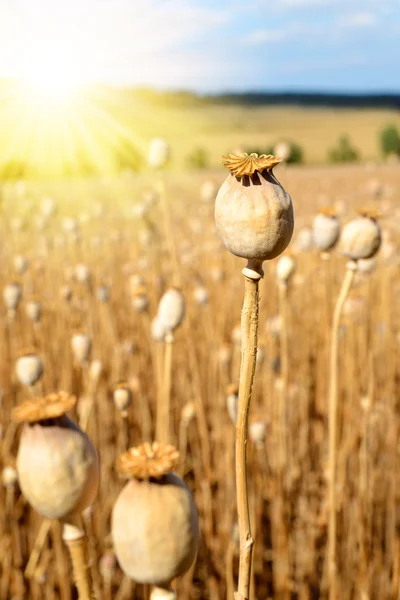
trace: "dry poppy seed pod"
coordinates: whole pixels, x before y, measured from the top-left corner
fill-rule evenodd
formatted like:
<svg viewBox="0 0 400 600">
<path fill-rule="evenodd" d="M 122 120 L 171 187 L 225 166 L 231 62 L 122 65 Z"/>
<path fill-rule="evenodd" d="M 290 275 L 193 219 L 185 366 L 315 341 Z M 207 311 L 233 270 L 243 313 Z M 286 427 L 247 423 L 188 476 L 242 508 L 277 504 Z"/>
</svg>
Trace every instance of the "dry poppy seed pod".
<svg viewBox="0 0 400 600">
<path fill-rule="evenodd" d="M 47 197 L 43 199 L 41 206 L 41 211 L 42 215 L 46 218 L 50 218 L 55 212 L 56 206 L 54 199 L 50 197 Z"/>
<path fill-rule="evenodd" d="M 131 303 L 132 301 L 132 306 L 136 311 L 140 313 L 146 311 L 148 307 L 149 303 L 148 297 L 144 288 L 139 288 L 132 294 Z"/>
<path fill-rule="evenodd" d="M 261 365 L 264 362 L 265 358 L 265 347 L 261 345 L 260 344 L 257 348 L 256 363 L 257 366 Z"/>
<path fill-rule="evenodd" d="M 208 203 L 214 202 L 217 192 L 218 188 L 215 182 L 211 180 L 207 180 L 205 181 L 204 181 L 200 189 L 200 197 L 203 202 Z"/>
<path fill-rule="evenodd" d="M 129 293 L 131 294 L 135 294 L 136 293 L 138 289 L 142 289 L 145 285 L 145 281 L 142 275 L 135 273 L 130 276 L 128 282 Z M 127 267 L 127 265 L 124 266 Z"/>
<path fill-rule="evenodd" d="M 78 222 L 75 218 L 66 217 L 65 219 L 64 217 L 62 224 L 64 231 L 70 234 L 76 234 L 78 231 Z"/>
<path fill-rule="evenodd" d="M 103 284 L 102 284 L 97 287 L 96 292 L 96 296 L 97 300 L 103 303 L 107 303 L 109 299 L 109 289 L 107 285 Z"/>
<path fill-rule="evenodd" d="M 10 225 L 11 223 L 11 228 L 15 233 L 19 233 L 20 232 L 24 229 L 25 225 L 25 222 L 23 218 L 15 217 L 11 220 Z"/>
<path fill-rule="evenodd" d="M 325 252 L 333 248 L 339 239 L 340 231 L 340 221 L 334 209 L 328 208 L 321 208 L 313 221 L 312 230 L 312 234 L 314 245 L 321 251 Z"/>
<path fill-rule="evenodd" d="M 165 139 L 159 138 L 154 138 L 150 144 L 148 156 L 148 163 L 150 167 L 156 169 L 160 169 L 164 168 L 167 164 L 170 157 L 170 148 L 169 144 Z"/>
<path fill-rule="evenodd" d="M 377 220 L 379 214 L 373 211 L 362 211 L 359 217 L 351 221 L 343 228 L 340 240 L 340 250 L 344 255 L 353 260 L 366 259 L 370 258 L 375 255 L 379 248 L 381 243 L 381 230 Z"/>
<path fill-rule="evenodd" d="M 96 384 L 99 380 L 101 376 L 103 369 L 103 365 L 101 361 L 102 360 L 95 359 L 91 361 L 89 369 L 89 376 L 91 380 Z"/>
<path fill-rule="evenodd" d="M 291 239 L 294 226 L 294 219 L 292 201 L 272 172 L 273 167 L 279 163 L 281 159 L 271 156 L 244 153 L 239 155 L 231 154 L 223 159 L 223 163 L 231 172 L 221 187 L 216 198 L 215 211 L 215 220 L 218 233 L 227 249 L 234 255 L 261 263 L 279 256 L 287 247 Z"/>
<path fill-rule="evenodd" d="M 151 332 L 152 338 L 156 341 L 160 342 L 163 341 L 167 332 L 164 325 L 158 317 L 157 315 L 152 321 L 151 326 Z"/>
<path fill-rule="evenodd" d="M 280 336 L 282 328 L 282 324 L 280 315 L 275 315 L 277 316 L 270 317 L 266 322 L 265 330 L 273 337 L 275 338 Z"/>
<path fill-rule="evenodd" d="M 25 256 L 21 255 L 16 255 L 14 258 L 14 268 L 17 274 L 19 275 L 23 275 L 26 271 L 28 268 L 29 264 L 28 260 Z"/>
<path fill-rule="evenodd" d="M 113 400 L 116 407 L 122 413 L 126 414 L 128 408 L 132 401 L 132 392 L 127 383 L 123 382 L 119 382 L 114 388 L 113 393 Z"/>
<path fill-rule="evenodd" d="M 188 424 L 196 415 L 196 412 L 195 403 L 191 401 L 188 401 L 183 407 L 181 413 L 181 419 L 184 423 Z"/>
<path fill-rule="evenodd" d="M 291 150 L 290 146 L 287 142 L 283 141 L 276 143 L 273 149 L 274 155 L 282 161 L 286 163 L 289 159 L 291 154 Z"/>
<path fill-rule="evenodd" d="M 294 257 L 289 255 L 281 256 L 277 262 L 276 271 L 278 281 L 283 283 L 287 283 L 296 270 L 296 263 Z"/>
<path fill-rule="evenodd" d="M 199 535 L 197 513 L 190 490 L 181 478 L 170 472 L 178 464 L 179 454 L 173 446 L 166 446 L 155 442 L 151 445 L 147 443 L 137 448 L 132 448 L 120 456 L 117 462 L 117 468 L 121 475 L 132 478 L 121 492 L 113 508 L 111 528 L 114 548 L 120 565 L 127 576 L 139 583 L 151 584 L 168 589 L 170 581 L 184 574 L 190 567 L 194 561 L 198 551 Z"/>
<path fill-rule="evenodd" d="M 22 352 L 16 362 L 16 374 L 19 382 L 24 385 L 29 386 L 35 385 L 40 379 L 43 373 L 43 364 L 39 356 L 36 354 L 35 350 L 28 350 Z"/>
<path fill-rule="evenodd" d="M 199 306 L 204 306 L 208 304 L 209 299 L 209 295 L 208 291 L 205 287 L 201 286 L 197 286 L 194 291 L 194 298 L 197 304 L 201 305 Z"/>
<path fill-rule="evenodd" d="M 60 295 L 63 300 L 67 302 L 68 302 L 71 300 L 72 296 L 72 290 L 70 286 L 68 285 L 63 285 L 60 291 Z"/>
<path fill-rule="evenodd" d="M 17 308 L 22 296 L 22 289 L 19 283 L 13 282 L 6 285 L 3 290 L 3 297 L 4 303 L 6 307 L 9 311 L 15 311 Z"/>
<path fill-rule="evenodd" d="M 73 355 L 75 360 L 82 365 L 86 364 L 89 359 L 92 345 L 91 340 L 88 334 L 83 332 L 78 332 L 72 335 L 71 342 L 71 347 Z"/>
<path fill-rule="evenodd" d="M 226 405 L 229 417 L 233 424 L 236 424 L 238 411 L 238 398 L 239 390 L 237 384 L 231 384 L 227 386 L 226 395 Z"/>
<path fill-rule="evenodd" d="M 312 228 L 307 226 L 302 228 L 298 233 L 293 245 L 292 245 L 294 252 L 304 252 L 308 251 L 312 248 L 313 244 L 313 235 Z"/>
<path fill-rule="evenodd" d="M 14 488 L 16 485 L 18 481 L 18 475 L 17 471 L 14 467 L 10 466 L 6 466 L 3 470 L 1 475 L 2 485 L 7 488 Z"/>
<path fill-rule="evenodd" d="M 24 423 L 17 456 L 17 467 L 19 482 L 22 492 L 34 509 L 44 517 L 61 519 L 67 522 L 71 521 L 93 502 L 97 494 L 99 482 L 99 467 L 97 453 L 87 435 L 64 414 L 75 405 L 76 399 L 63 392 L 26 402 L 13 410 L 12 416 L 13 420 Z"/>
<path fill-rule="evenodd" d="M 85 264 L 84 263 L 80 263 L 75 266 L 75 277 L 76 281 L 82 284 L 87 285 L 90 283 L 90 278 L 91 276 L 89 267 Z"/>
<path fill-rule="evenodd" d="M 250 439 L 254 442 L 256 446 L 261 446 L 264 444 L 266 435 L 266 423 L 262 421 L 258 420 L 250 423 L 249 426 L 249 435 Z"/>
<path fill-rule="evenodd" d="M 222 368 L 228 368 L 230 360 L 231 360 L 232 356 L 231 346 L 227 343 L 225 343 L 219 348 L 218 355 L 218 359 L 220 364 Z"/>
<path fill-rule="evenodd" d="M 41 318 L 42 310 L 40 302 L 35 300 L 30 300 L 26 302 L 25 310 L 26 314 L 29 319 L 34 322 L 37 323 L 39 322 Z"/>
<path fill-rule="evenodd" d="M 377 261 L 375 256 L 365 259 L 359 259 L 357 262 L 358 268 L 358 272 L 363 274 L 366 275 L 371 273 L 375 270 L 377 265 Z"/>
<path fill-rule="evenodd" d="M 167 333 L 174 331 L 182 323 L 185 313 L 185 299 L 181 290 L 177 288 L 170 288 L 164 293 L 159 302 L 157 316 L 157 318 L 161 323 Z"/>
<path fill-rule="evenodd" d="M 170 588 L 168 588 L 154 587 L 151 592 L 150 595 L 150 600 L 176 600 L 177 597 L 175 592 Z"/>
<path fill-rule="evenodd" d="M 212 267 L 210 270 L 210 274 L 213 281 L 216 283 L 222 282 L 224 279 L 225 274 L 222 268 L 216 267 Z"/>
</svg>

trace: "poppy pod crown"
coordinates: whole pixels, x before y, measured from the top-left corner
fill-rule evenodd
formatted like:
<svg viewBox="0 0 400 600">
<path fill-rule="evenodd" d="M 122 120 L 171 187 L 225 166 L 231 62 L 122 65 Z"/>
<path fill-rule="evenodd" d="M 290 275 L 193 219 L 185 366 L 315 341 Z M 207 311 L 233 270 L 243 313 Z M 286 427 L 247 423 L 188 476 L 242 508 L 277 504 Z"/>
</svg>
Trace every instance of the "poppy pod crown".
<svg viewBox="0 0 400 600">
<path fill-rule="evenodd" d="M 230 173 L 218 192 L 215 208 L 215 219 L 217 231 L 224 244 L 232 254 L 253 261 L 263 262 L 277 257 L 285 250 L 291 239 L 294 226 L 293 206 L 290 197 L 271 171 L 281 160 L 271 155 L 262 155 L 242 153 L 232 154 L 223 158 L 223 163 Z"/>
</svg>

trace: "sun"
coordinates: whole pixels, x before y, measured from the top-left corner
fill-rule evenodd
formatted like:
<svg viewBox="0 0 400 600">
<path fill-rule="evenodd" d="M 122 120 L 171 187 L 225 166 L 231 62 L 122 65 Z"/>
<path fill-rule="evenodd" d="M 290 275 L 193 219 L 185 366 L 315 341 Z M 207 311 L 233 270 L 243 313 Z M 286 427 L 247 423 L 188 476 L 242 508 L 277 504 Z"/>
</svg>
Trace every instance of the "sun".
<svg viewBox="0 0 400 600">
<path fill-rule="evenodd" d="M 83 70 L 78 57 L 72 55 L 65 50 L 55 47 L 44 47 L 36 46 L 32 54 L 27 53 L 21 66 L 18 79 L 32 103 L 41 105 L 45 108 L 59 107 L 67 104 L 77 97 L 84 86 L 85 78 Z"/>
</svg>

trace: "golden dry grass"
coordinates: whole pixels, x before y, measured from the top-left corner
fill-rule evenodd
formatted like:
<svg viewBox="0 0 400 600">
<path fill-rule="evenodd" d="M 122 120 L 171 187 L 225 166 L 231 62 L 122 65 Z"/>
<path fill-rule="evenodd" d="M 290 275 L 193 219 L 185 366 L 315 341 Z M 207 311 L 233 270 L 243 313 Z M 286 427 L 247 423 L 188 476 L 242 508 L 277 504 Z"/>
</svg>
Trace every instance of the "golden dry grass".
<svg viewBox="0 0 400 600">
<path fill-rule="evenodd" d="M 135 209 L 154 182 L 151 175 L 49 185 L 9 186 L 4 190 L 0 287 L 16 279 L 22 284 L 24 295 L 15 318 L 10 320 L 3 306 L 0 323 L 0 386 L 2 390 L 1 469 L 14 464 L 19 437 L 10 421 L 11 409 L 31 395 L 14 378 L 15 360 L 20 349 L 35 344 L 44 363 L 43 394 L 65 389 L 79 397 L 74 418 L 84 423 L 101 456 L 101 485 L 98 499 L 85 518 L 96 598 L 124 600 L 147 597 L 149 591 L 126 580 L 116 565 L 109 580 L 104 575 L 103 564 L 111 561 L 110 512 L 123 483 L 115 471 L 115 459 L 126 447 L 153 439 L 156 401 L 162 385 L 160 368 L 163 346 L 151 338 L 150 325 L 162 293 L 173 279 L 160 206 L 152 206 L 143 218 Z M 340 328 L 338 478 L 338 583 L 340 599 L 398 600 L 400 556 L 399 404 L 399 225 L 400 174 L 396 167 L 277 168 L 276 173 L 292 196 L 296 215 L 296 234 L 311 221 L 318 206 L 335 205 L 344 221 L 354 216 L 355 207 L 373 206 L 381 210 L 385 241 L 374 273 L 358 278 Z M 267 425 L 264 443 L 249 442 L 250 505 L 255 538 L 253 599 L 315 599 L 327 596 L 327 420 L 329 331 L 331 307 L 343 277 L 345 260 L 334 251 L 329 275 L 315 250 L 296 254 L 297 270 L 289 290 L 288 311 L 289 360 L 286 426 L 287 458 L 283 490 L 278 484 L 277 456 L 280 430 L 277 402 L 280 392 L 278 297 L 274 263 L 265 265 L 265 277 L 260 286 L 260 353 L 250 417 Z M 202 174 L 166 175 L 174 238 L 177 247 L 182 287 L 187 303 L 186 321 L 176 333 L 173 357 L 171 417 L 174 441 L 186 460 L 179 468 L 193 491 L 200 516 L 201 548 L 195 569 L 178 583 L 178 598 L 231 598 L 237 575 L 237 546 L 233 453 L 235 432 L 226 407 L 227 386 L 238 381 L 240 354 L 237 332 L 243 295 L 242 261 L 229 255 L 216 238 L 212 205 L 199 201 L 200 185 L 206 175 L 221 183 L 226 174 L 219 170 Z M 52 525 L 31 579 L 23 575 L 42 521 L 28 506 L 17 486 L 0 490 L 0 599 L 74 598 L 67 556 L 57 523 Z M 87 331 L 92 340 L 91 362 L 82 368 L 72 358 L 70 339 L 77 329 Z M 150 304 L 147 311 L 137 312 L 130 303 L 129 276 L 141 273 Z M 118 381 L 128 381 L 134 395 L 126 422 L 113 403 L 112 393 Z M 40 200 L 49 193 L 59 200 L 59 211 L 43 225 L 38 217 Z M 37 326 L 25 316 L 25 301 L 32 295 L 42 303 L 43 317 Z M 89 266 L 91 277 L 88 285 L 76 282 L 75 266 L 81 262 Z M 279 589 L 279 573 L 284 557 L 289 557 L 288 590 Z M 30 259 L 26 273 L 16 275 L 13 258 L 19 253 Z M 63 217 L 77 215 L 79 235 L 65 231 Z M 196 304 L 194 292 L 201 285 L 210 293 L 208 305 Z M 95 292 L 102 282 L 109 286 L 110 300 L 102 304 Z M 102 372 L 99 380 L 93 377 L 92 361 L 101 360 Z M 327 275 L 333 292 L 327 297 Z M 66 301 L 65 285 L 73 295 Z"/>
</svg>

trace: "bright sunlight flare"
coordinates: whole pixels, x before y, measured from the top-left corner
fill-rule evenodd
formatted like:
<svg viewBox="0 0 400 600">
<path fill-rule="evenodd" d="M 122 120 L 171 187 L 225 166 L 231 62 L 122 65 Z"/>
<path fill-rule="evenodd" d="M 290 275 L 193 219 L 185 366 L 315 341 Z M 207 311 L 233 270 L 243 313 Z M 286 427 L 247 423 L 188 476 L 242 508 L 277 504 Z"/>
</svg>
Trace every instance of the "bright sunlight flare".
<svg viewBox="0 0 400 600">
<path fill-rule="evenodd" d="M 23 86 L 33 101 L 38 102 L 47 107 L 56 104 L 65 104 L 72 98 L 76 97 L 85 80 L 85 75 L 77 57 L 72 55 L 69 49 L 55 48 L 53 44 L 47 46 L 35 47 L 33 52 L 26 55 L 21 65 L 21 71 L 19 77 Z"/>
<path fill-rule="evenodd" d="M 94 174 L 100 172 L 111 172 L 122 166 L 130 168 L 137 164 L 137 150 L 140 140 L 133 139 L 132 130 L 111 114 L 110 105 L 113 101 L 112 90 L 90 83 L 90 61 L 82 48 L 78 49 L 68 40 L 51 36 L 26 47 L 15 56 L 13 77 L 4 84 L 0 80 L 0 128 L 4 140 L 5 156 L 1 157 L 0 171 L 12 177 L 43 174 L 71 176 L 76 173 Z"/>
</svg>

